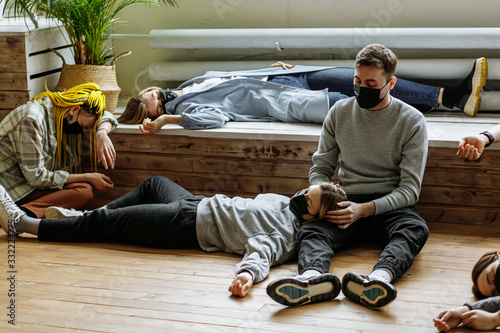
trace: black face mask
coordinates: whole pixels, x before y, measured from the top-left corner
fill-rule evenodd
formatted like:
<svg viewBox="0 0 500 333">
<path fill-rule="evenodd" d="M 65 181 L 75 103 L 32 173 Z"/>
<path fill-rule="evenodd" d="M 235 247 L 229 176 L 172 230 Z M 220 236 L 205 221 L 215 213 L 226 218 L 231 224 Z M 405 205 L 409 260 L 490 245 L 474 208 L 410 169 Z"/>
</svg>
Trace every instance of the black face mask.
<svg viewBox="0 0 500 333">
<path fill-rule="evenodd" d="M 354 91 L 356 99 L 360 107 L 367 109 L 373 108 L 380 104 L 390 91 L 388 91 L 384 97 L 380 98 L 380 93 L 387 85 L 391 81 L 389 81 L 380 89 L 364 87 L 354 84 Z"/>
<path fill-rule="evenodd" d="M 500 263 L 497 268 L 494 280 L 494 284 L 497 291 L 500 292 Z"/>
<path fill-rule="evenodd" d="M 63 120 L 63 133 L 68 134 L 73 134 L 77 135 L 82 133 L 83 131 L 83 129 L 77 121 L 75 123 L 71 124 L 69 124 L 67 119 L 65 117 Z"/>
<path fill-rule="evenodd" d="M 168 89 L 159 89 L 159 94 L 164 113 L 166 108 L 165 105 L 178 97 L 178 95 L 170 90 Z"/>
<path fill-rule="evenodd" d="M 303 217 L 304 214 L 309 214 L 309 212 L 307 206 L 307 202 L 305 196 L 307 189 L 303 189 L 296 193 L 290 200 L 289 207 L 293 214 L 302 221 L 306 221 Z"/>
</svg>

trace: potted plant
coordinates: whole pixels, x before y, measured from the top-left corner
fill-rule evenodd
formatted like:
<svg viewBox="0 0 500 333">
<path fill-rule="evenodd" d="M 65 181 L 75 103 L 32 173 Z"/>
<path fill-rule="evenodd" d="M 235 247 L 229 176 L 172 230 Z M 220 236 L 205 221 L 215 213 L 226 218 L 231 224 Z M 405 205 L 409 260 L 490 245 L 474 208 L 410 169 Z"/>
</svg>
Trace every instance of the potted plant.
<svg viewBox="0 0 500 333">
<path fill-rule="evenodd" d="M 157 5 L 161 3 L 176 7 L 176 0 L 51 0 L 1 0 L 5 5 L 3 12 L 12 11 L 15 17 L 28 16 L 33 17 L 33 13 L 43 12 L 48 19 L 53 19 L 60 22 L 62 28 L 66 31 L 74 58 L 75 65 L 67 65 L 64 60 L 60 80 L 55 89 L 60 90 L 82 83 L 92 81 L 99 84 L 105 93 L 109 90 L 114 92 L 107 94 L 107 110 L 113 113 L 120 90 L 116 83 L 115 62 L 127 54 L 121 54 L 110 60 L 111 44 L 109 40 L 112 33 L 124 22 L 119 19 L 118 14 L 125 8 L 131 5 L 139 3 Z M 99 78 L 105 75 L 104 86 L 95 81 L 95 77 Z M 112 86 L 116 85 L 118 92 L 114 89 L 106 89 L 106 85 Z M 88 77 L 84 77 L 86 71 L 95 72 Z M 105 65 L 109 60 L 112 65 Z"/>
</svg>

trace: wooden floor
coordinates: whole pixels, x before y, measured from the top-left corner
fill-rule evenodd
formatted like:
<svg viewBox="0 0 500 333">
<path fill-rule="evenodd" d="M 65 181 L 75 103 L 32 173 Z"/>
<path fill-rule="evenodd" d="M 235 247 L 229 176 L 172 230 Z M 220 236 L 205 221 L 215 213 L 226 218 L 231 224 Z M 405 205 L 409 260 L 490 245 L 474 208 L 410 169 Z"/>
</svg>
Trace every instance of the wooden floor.
<svg viewBox="0 0 500 333">
<path fill-rule="evenodd" d="M 301 332 L 436 332 L 431 319 L 440 311 L 473 300 L 470 290 L 470 271 L 477 258 L 486 251 L 500 248 L 500 227 L 444 224 L 430 224 L 431 233 L 430 238 L 409 272 L 397 283 L 398 297 L 391 305 L 380 310 L 371 310 L 346 300 L 341 293 L 336 300 L 297 308 L 287 308 L 272 301 L 265 293 L 265 286 L 275 278 L 296 275 L 296 262 L 272 268 L 270 277 L 253 288 L 250 295 L 244 298 L 231 297 L 227 290 L 235 265 L 242 257 L 221 253 L 209 254 L 196 250 L 158 250 L 125 245 L 107 244 L 85 244 L 43 243 L 31 237 L 18 237 L 15 242 L 15 296 L 9 297 L 11 268 L 7 266 L 8 237 L 0 230 L 0 241 L 2 245 L 0 288 L 0 332 Z M 342 277 L 348 271 L 368 273 L 380 254 L 380 249 L 370 246 L 365 246 L 340 253 L 335 256 L 330 271 Z M 15 301 L 15 327 L 8 323 L 9 303 Z M 466 328 L 454 332 L 469 332 Z"/>
</svg>

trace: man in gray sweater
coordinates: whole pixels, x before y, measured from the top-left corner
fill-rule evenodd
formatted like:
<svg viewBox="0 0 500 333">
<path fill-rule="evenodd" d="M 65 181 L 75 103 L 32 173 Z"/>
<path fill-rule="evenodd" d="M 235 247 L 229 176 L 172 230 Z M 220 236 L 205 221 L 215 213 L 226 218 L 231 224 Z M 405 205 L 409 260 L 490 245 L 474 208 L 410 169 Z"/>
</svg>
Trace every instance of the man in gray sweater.
<svg viewBox="0 0 500 333">
<path fill-rule="evenodd" d="M 354 81 L 355 97 L 338 101 L 331 109 L 323 125 L 317 152 L 313 156 L 313 166 L 310 170 L 309 180 L 311 184 L 331 180 L 338 165 L 338 183 L 346 192 L 348 200 L 337 204 L 342 209 L 326 213 L 326 221 L 316 221 L 304 225 L 299 229 L 297 246 L 299 277 L 276 280 L 267 287 L 268 294 L 279 303 L 293 306 L 325 300 L 329 297 L 321 297 L 321 284 L 312 284 L 308 282 L 329 271 L 332 257 L 335 252 L 365 242 L 370 242 L 383 246 L 383 250 L 372 272 L 366 277 L 350 271 L 342 279 L 342 291 L 347 298 L 370 308 L 377 308 L 387 305 L 396 298 L 396 290 L 393 285 L 410 267 L 427 240 L 429 231 L 424 221 L 413 206 L 418 201 L 428 149 L 426 125 L 423 115 L 416 109 L 389 95 L 397 80 L 395 74 L 397 59 L 391 50 L 379 44 L 371 44 L 357 54 Z M 315 296 L 307 299 L 307 294 Z"/>
</svg>

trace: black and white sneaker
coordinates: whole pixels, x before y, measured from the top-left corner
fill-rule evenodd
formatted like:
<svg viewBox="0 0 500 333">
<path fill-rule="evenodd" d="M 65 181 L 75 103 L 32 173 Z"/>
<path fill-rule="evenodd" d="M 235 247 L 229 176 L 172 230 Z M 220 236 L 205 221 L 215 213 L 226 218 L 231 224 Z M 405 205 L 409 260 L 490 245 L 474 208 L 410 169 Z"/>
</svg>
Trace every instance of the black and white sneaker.
<svg viewBox="0 0 500 333">
<path fill-rule="evenodd" d="M 306 278 L 285 278 L 276 280 L 268 285 L 266 291 L 269 296 L 278 303 L 288 306 L 298 306 L 306 304 L 326 301 L 334 299 L 340 292 L 341 288 L 340 279 L 334 274 L 325 273 L 308 279 Z"/>
<path fill-rule="evenodd" d="M 395 299 L 397 295 L 397 291 L 393 285 L 381 280 L 371 280 L 366 276 L 362 276 L 353 272 L 349 272 L 344 275 L 342 282 L 342 291 L 345 297 L 355 302 L 366 306 L 370 308 L 379 308 L 387 305 Z"/>
<path fill-rule="evenodd" d="M 14 202 L 10 197 L 6 191 L 4 187 L 0 186 L 0 224 L 3 229 L 7 234 L 12 233 L 16 233 L 15 224 L 20 220 L 22 216 L 26 215 Z"/>
<path fill-rule="evenodd" d="M 487 59 L 483 57 L 476 60 L 470 73 L 457 87 L 444 87 L 442 103 L 445 106 L 450 108 L 457 107 L 465 113 L 471 116 L 475 116 L 479 109 L 481 101 L 480 94 L 486 83 L 488 71 Z"/>
</svg>

